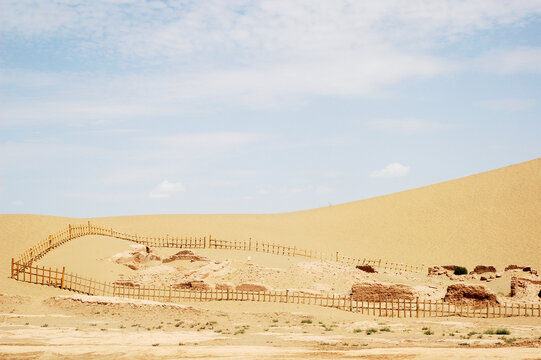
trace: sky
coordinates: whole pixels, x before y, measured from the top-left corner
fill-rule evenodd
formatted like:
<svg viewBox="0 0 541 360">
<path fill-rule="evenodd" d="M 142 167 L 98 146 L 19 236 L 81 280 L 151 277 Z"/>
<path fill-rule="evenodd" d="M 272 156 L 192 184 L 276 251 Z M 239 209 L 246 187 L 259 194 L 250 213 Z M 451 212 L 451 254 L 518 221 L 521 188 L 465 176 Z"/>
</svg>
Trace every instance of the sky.
<svg viewBox="0 0 541 360">
<path fill-rule="evenodd" d="M 1 0 L 0 5 L 0 213 L 25 213 L 80 217 L 144 214 L 187 213 L 277 213 L 329 206 L 429 185 L 537 158 L 541 155 L 541 1 L 489 1 L 391 0 L 387 1 L 303 0 L 242 1 L 62 0 Z"/>
</svg>

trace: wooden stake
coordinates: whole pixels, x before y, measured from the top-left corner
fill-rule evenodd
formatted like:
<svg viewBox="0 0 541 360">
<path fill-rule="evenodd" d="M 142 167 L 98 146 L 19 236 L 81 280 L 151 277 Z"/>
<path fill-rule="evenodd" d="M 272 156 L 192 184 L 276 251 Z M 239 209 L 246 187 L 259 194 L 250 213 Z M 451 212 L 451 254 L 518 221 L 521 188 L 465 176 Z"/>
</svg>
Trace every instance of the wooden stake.
<svg viewBox="0 0 541 360">
<path fill-rule="evenodd" d="M 13 280 L 14 276 L 14 270 L 15 262 L 14 258 L 12 258 L 11 267 L 11 277 Z"/>
<path fill-rule="evenodd" d="M 64 282 L 65 270 L 65 266 L 64 266 L 62 271 L 61 284 L 60 288 L 63 289 L 64 287 Z"/>
</svg>

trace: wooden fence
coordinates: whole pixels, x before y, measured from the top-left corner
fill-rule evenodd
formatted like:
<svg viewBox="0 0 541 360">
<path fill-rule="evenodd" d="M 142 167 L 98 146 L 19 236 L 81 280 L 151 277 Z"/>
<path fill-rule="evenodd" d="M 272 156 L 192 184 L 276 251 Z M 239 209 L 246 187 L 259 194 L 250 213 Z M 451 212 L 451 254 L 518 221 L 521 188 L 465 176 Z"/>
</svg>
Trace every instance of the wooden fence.
<svg viewBox="0 0 541 360">
<path fill-rule="evenodd" d="M 362 314 L 385 317 L 409 317 L 413 318 L 458 316 L 480 318 L 494 318 L 518 316 L 541 317 L 541 304 L 517 304 L 505 303 L 492 305 L 487 303 L 477 307 L 467 303 L 450 303 L 437 300 L 382 298 L 356 299 L 351 295 L 319 294 L 285 290 L 281 291 L 267 291 L 263 292 L 230 290 L 197 290 L 179 289 L 170 287 L 127 286 L 85 278 L 73 273 L 67 273 L 64 266 L 62 270 L 23 264 L 12 259 L 11 270 L 11 277 L 16 280 L 37 284 L 46 285 L 87 295 L 108 296 L 136 299 L 152 300 L 161 302 L 244 301 L 279 303 L 308 304 L 334 308 Z"/>
<path fill-rule="evenodd" d="M 16 259 L 18 263 L 28 265 L 40 258 L 48 252 L 64 243 L 79 237 L 89 235 L 96 235 L 107 236 L 130 241 L 153 247 L 186 248 L 194 249 L 199 248 L 207 248 L 231 250 L 253 251 L 293 257 L 304 257 L 314 259 L 327 260 L 356 265 L 370 265 L 374 267 L 398 271 L 417 272 L 424 272 L 425 266 L 416 266 L 379 260 L 354 258 L 341 255 L 337 252 L 327 253 L 271 243 L 250 240 L 246 241 L 236 241 L 215 239 L 211 236 L 207 237 L 172 237 L 168 235 L 160 237 L 151 237 L 129 234 L 116 231 L 111 228 L 93 225 L 89 223 L 74 226 L 70 224 L 67 229 L 51 235 L 26 251 Z"/>
</svg>

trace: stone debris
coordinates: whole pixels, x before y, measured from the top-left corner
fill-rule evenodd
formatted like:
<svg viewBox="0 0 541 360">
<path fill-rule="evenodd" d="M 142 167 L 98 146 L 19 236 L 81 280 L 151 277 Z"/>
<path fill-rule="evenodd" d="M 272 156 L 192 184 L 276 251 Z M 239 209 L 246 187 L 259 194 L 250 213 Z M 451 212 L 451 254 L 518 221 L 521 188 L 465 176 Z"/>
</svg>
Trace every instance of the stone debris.
<svg viewBox="0 0 541 360">
<path fill-rule="evenodd" d="M 369 273 L 376 273 L 376 271 L 372 266 L 368 265 L 357 265 L 356 268 L 362 271 Z"/>
<path fill-rule="evenodd" d="M 489 272 L 493 273 L 497 272 L 496 268 L 494 266 L 478 265 L 474 268 L 474 269 L 472 273 L 479 274 L 483 274 Z"/>
<path fill-rule="evenodd" d="M 236 288 L 237 291 L 241 291 L 260 292 L 268 291 L 272 290 L 271 288 L 266 285 L 259 283 L 242 283 L 244 284 L 237 285 Z"/>
<path fill-rule="evenodd" d="M 138 263 L 146 263 L 155 260 L 160 261 L 160 257 L 152 253 L 151 249 L 145 246 L 138 245 L 136 249 L 132 251 L 128 251 L 116 254 L 112 258 L 113 261 L 119 264 Z"/>
<path fill-rule="evenodd" d="M 418 296 L 413 288 L 407 285 L 401 284 L 390 284 L 374 282 L 365 282 L 363 283 L 357 283 L 352 286 L 352 293 L 353 299 L 357 301 L 368 300 L 392 298 L 395 299 L 406 299 L 411 300 Z"/>
<path fill-rule="evenodd" d="M 169 257 L 162 260 L 162 263 L 167 263 L 172 262 L 176 260 L 188 260 L 192 262 L 195 261 L 209 261 L 211 260 L 207 258 L 202 256 L 195 255 L 193 251 L 189 250 L 182 250 Z"/>
<path fill-rule="evenodd" d="M 224 282 L 226 283 L 220 283 L 215 285 L 216 290 L 221 290 L 232 291 L 235 289 L 235 285 L 233 283 L 229 282 Z"/>
<path fill-rule="evenodd" d="M 443 299 L 445 302 L 456 303 L 462 303 L 464 302 L 472 304 L 484 303 L 497 304 L 499 303 L 495 294 L 489 289 L 482 285 L 454 284 L 448 286 L 447 291 Z"/>
<path fill-rule="evenodd" d="M 519 299 L 536 301 L 541 301 L 541 281 L 532 280 L 530 279 L 513 277 L 511 280 L 511 297 Z"/>
<path fill-rule="evenodd" d="M 176 289 L 180 289 L 199 290 L 210 290 L 213 288 L 211 284 L 205 283 L 204 281 L 200 281 L 194 280 L 196 281 L 191 281 L 180 283 L 174 284 L 172 287 Z"/>
</svg>

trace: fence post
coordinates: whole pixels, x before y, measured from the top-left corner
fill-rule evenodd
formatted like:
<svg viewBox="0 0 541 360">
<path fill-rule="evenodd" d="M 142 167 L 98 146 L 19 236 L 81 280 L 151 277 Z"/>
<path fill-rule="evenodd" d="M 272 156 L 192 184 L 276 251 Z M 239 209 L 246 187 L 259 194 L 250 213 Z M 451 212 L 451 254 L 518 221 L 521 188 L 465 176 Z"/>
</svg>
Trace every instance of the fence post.
<svg viewBox="0 0 541 360">
<path fill-rule="evenodd" d="M 13 280 L 14 276 L 14 258 L 12 258 L 11 265 L 11 277 Z"/>
<path fill-rule="evenodd" d="M 210 233 L 209 236 L 209 248 L 212 248 L 211 237 Z"/>
<path fill-rule="evenodd" d="M 88 222 L 88 233 L 90 236 L 91 232 L 91 224 L 89 220 Z"/>
<path fill-rule="evenodd" d="M 64 266 L 62 271 L 61 284 L 60 288 L 63 289 L 64 289 L 64 282 L 65 270 L 65 266 Z"/>
<path fill-rule="evenodd" d="M 251 247 L 252 239 L 250 236 L 249 241 L 249 251 L 251 251 Z"/>
<path fill-rule="evenodd" d="M 72 227 L 70 223 L 69 225 L 69 239 L 71 242 L 72 238 Z"/>
<path fill-rule="evenodd" d="M 286 303 L 288 303 L 289 297 L 289 291 L 290 290 L 286 289 Z"/>
<path fill-rule="evenodd" d="M 338 262 L 339 256 L 338 250 L 336 253 L 336 262 Z"/>
</svg>

